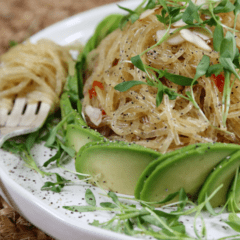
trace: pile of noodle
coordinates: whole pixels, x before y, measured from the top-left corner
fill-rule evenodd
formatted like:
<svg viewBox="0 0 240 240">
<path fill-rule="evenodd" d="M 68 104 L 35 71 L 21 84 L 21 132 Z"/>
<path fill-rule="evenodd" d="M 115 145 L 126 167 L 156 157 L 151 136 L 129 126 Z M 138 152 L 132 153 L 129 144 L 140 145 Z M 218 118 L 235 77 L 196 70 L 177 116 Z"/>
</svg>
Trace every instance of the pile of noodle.
<svg viewBox="0 0 240 240">
<path fill-rule="evenodd" d="M 68 72 L 68 63 L 71 58 L 67 48 L 62 47 L 49 40 L 41 40 L 34 44 L 27 42 L 16 46 L 11 49 L 0 57 L 0 108 L 11 110 L 15 97 L 26 97 L 28 103 L 34 103 L 39 101 L 47 103 L 54 109 L 59 105 L 59 98 L 64 86 Z"/>
<path fill-rule="evenodd" d="M 222 94 L 214 83 L 212 79 L 204 76 L 198 79 L 198 84 L 193 88 L 196 101 L 209 121 L 206 121 L 196 108 L 189 101 L 179 97 L 175 100 L 170 100 L 165 93 L 162 103 L 156 108 L 156 100 L 157 88 L 146 85 L 138 85 L 125 92 L 120 92 L 114 89 L 116 85 L 124 81 L 137 80 L 146 82 L 146 74 L 135 67 L 130 62 L 130 58 L 139 54 L 157 42 L 156 31 L 167 28 L 157 20 L 155 14 L 159 14 L 161 10 L 155 10 L 155 13 L 126 26 L 123 31 L 119 29 L 114 32 L 104 39 L 96 50 L 90 54 L 92 63 L 89 67 L 84 92 L 83 109 L 89 106 L 103 110 L 107 114 L 102 115 L 102 121 L 98 126 L 94 125 L 85 111 L 86 118 L 90 126 L 96 129 L 111 140 L 116 140 L 132 142 L 154 149 L 163 153 L 191 144 L 202 142 L 239 142 L 240 134 L 240 82 L 236 80 L 232 89 L 230 110 L 227 119 L 227 125 L 225 129 L 222 120 Z M 196 67 L 204 55 L 209 56 L 212 64 L 218 63 L 219 56 L 217 52 L 203 50 L 186 41 L 176 46 L 170 46 L 166 41 L 141 57 L 144 63 L 155 68 L 166 70 L 171 73 L 193 78 L 196 72 Z M 186 91 L 190 91 L 190 87 L 183 87 L 175 84 L 163 78 L 162 82 L 167 86 L 186 96 Z M 234 13 L 220 14 L 223 24 L 233 28 L 234 22 Z M 89 90 L 95 80 L 103 84 L 104 90 L 95 86 L 96 96 L 89 96 Z M 237 48 L 240 48 L 240 34 L 236 33 Z M 207 44 L 213 49 L 212 38 Z M 226 130 L 235 134 L 233 135 L 226 134 Z M 239 23 L 236 28 L 240 30 Z"/>
</svg>

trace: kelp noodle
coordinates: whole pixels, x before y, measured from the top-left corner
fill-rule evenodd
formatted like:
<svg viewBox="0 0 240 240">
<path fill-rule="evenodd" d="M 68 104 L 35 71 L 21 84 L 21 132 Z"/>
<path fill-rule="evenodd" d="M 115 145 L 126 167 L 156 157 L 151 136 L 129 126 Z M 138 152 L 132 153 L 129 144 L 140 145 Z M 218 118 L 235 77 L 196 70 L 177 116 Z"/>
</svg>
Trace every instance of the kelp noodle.
<svg viewBox="0 0 240 240">
<path fill-rule="evenodd" d="M 71 58 L 67 49 L 60 46 L 49 40 L 40 40 L 37 44 L 33 44 L 28 41 L 24 44 L 20 44 L 14 47 L 0 57 L 0 108 L 4 108 L 11 110 L 13 102 L 16 97 L 26 96 L 28 100 L 28 103 L 33 103 L 37 101 L 42 101 L 50 104 L 53 109 L 58 106 L 59 101 L 59 97 L 62 92 L 64 84 L 66 80 L 68 72 L 68 63 Z"/>
<path fill-rule="evenodd" d="M 114 89 L 116 85 L 124 81 L 137 80 L 146 82 L 146 74 L 134 66 L 130 61 L 131 57 L 138 55 L 157 42 L 156 32 L 167 28 L 157 18 L 154 14 L 160 14 L 161 9 L 156 9 L 153 13 L 142 19 L 137 20 L 134 24 L 129 24 L 122 30 L 118 29 L 105 38 L 96 50 L 89 55 L 89 67 L 85 84 L 83 107 L 88 124 L 110 139 L 137 143 L 164 153 L 186 145 L 201 142 L 238 142 L 240 137 L 240 104 L 240 82 L 236 80 L 232 89 L 230 109 L 227 120 L 227 128 L 224 128 L 222 112 L 222 93 L 214 82 L 212 77 L 201 77 L 193 88 L 195 99 L 209 121 L 203 118 L 198 109 L 189 101 L 179 97 L 171 101 L 168 96 L 164 95 L 162 103 L 156 108 L 156 100 L 157 88 L 146 85 L 138 85 L 125 92 L 120 92 Z M 193 78 L 196 72 L 196 68 L 204 54 L 209 56 L 212 64 L 218 64 L 219 54 L 215 51 L 206 51 L 186 41 L 175 46 L 170 45 L 164 42 L 148 52 L 141 57 L 144 63 L 155 68 L 166 70 L 171 73 Z M 89 106 L 103 110 L 101 123 L 97 126 L 92 122 L 85 108 Z M 162 77 L 162 82 L 167 86 L 174 89 L 179 93 L 186 95 L 186 91 L 190 91 L 190 87 L 177 85 Z M 219 14 L 223 24 L 233 28 L 234 22 L 234 13 Z M 95 87 L 95 95 L 90 94 L 94 81 L 100 82 L 104 87 Z M 236 32 L 237 47 L 240 48 L 240 33 Z M 227 130 L 235 134 L 234 137 L 219 129 Z M 207 43 L 213 50 L 213 42 L 211 38 Z M 236 29 L 240 30 L 239 22 Z"/>
</svg>

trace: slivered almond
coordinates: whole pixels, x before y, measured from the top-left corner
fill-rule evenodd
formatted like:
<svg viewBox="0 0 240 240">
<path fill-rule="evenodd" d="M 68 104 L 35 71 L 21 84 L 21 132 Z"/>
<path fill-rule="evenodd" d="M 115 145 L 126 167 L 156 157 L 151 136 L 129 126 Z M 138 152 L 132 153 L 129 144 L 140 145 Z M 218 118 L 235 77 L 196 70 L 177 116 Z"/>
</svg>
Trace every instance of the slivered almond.
<svg viewBox="0 0 240 240">
<path fill-rule="evenodd" d="M 173 23 L 172 26 L 178 28 L 178 27 L 182 27 L 188 25 L 181 19 L 179 20 L 178 21 Z"/>
<path fill-rule="evenodd" d="M 175 34 L 167 40 L 167 43 L 171 45 L 177 45 L 183 43 L 185 41 L 178 32 L 177 34 Z M 157 33 L 157 37 L 158 41 L 163 37 L 166 32 L 166 30 L 158 30 Z M 170 29 L 169 32 L 171 33 L 176 29 Z"/>
<path fill-rule="evenodd" d="M 194 30 L 191 32 L 198 36 L 204 40 L 210 40 L 212 37 L 210 33 L 199 30 Z"/>
<path fill-rule="evenodd" d="M 189 30 L 187 29 L 184 29 L 180 30 L 180 33 L 182 37 L 183 38 L 187 41 L 190 42 L 196 46 L 200 48 L 205 50 L 210 51 L 212 50 L 210 46 L 208 46 L 208 44 L 201 38 Z"/>
<path fill-rule="evenodd" d="M 155 9 L 148 9 L 142 13 L 139 18 L 139 19 L 143 19 L 147 17 L 155 12 Z"/>
<path fill-rule="evenodd" d="M 85 109 L 86 115 L 90 118 L 91 122 L 95 124 L 97 126 L 101 123 L 102 119 L 102 113 L 101 109 L 92 107 L 93 106 L 87 105 Z"/>
</svg>

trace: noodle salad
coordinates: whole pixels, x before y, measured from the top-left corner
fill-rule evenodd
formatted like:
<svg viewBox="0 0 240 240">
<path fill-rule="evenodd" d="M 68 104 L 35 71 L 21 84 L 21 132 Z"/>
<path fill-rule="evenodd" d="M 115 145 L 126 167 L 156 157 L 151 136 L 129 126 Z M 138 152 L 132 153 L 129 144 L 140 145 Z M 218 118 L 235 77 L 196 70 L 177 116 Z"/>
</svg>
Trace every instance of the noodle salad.
<svg viewBox="0 0 240 240">
<path fill-rule="evenodd" d="M 3 149 L 20 155 L 28 167 L 32 168 L 43 176 L 50 176 L 52 180 L 45 183 L 41 190 L 48 190 L 60 193 L 66 185 L 74 183 L 59 174 L 46 171 L 50 163 L 66 170 L 62 161 L 67 155 L 74 159 L 76 172 L 81 182 L 87 182 L 100 187 L 111 202 L 103 202 L 97 206 L 94 194 L 88 188 L 85 195 L 87 206 L 63 206 L 66 210 L 82 212 L 97 211 L 109 211 L 115 214 L 111 220 L 101 223 L 95 220 L 92 225 L 132 236 L 149 236 L 159 239 L 207 239 L 207 230 L 201 213 L 206 210 L 213 218 L 224 212 L 230 212 L 225 225 L 236 231 L 236 235 L 220 239 L 238 239 L 240 230 L 240 219 L 237 214 L 240 210 L 240 179 L 239 175 L 240 157 L 240 127 L 239 123 L 240 113 L 240 57 L 239 53 L 240 45 L 240 1 L 216 0 L 173 1 L 157 0 L 143 0 L 141 4 L 134 10 L 119 6 L 122 10 L 127 11 L 126 15 L 114 14 L 107 17 L 97 26 L 94 34 L 80 52 L 70 72 L 67 65 L 73 62 L 68 52 L 69 48 L 61 47 L 47 41 L 41 41 L 35 45 L 28 43 L 17 46 L 1 57 L 0 75 L 0 106 L 10 109 L 16 95 L 28 95 L 29 102 L 34 101 L 34 96 L 40 96 L 41 101 L 51 103 L 53 110 L 42 129 L 21 138 L 12 139 L 4 143 Z M 42 167 L 37 166 L 31 153 L 31 147 L 41 141 L 45 141 L 45 147 L 56 148 L 56 154 L 46 161 Z M 188 235 L 184 225 L 180 220 L 181 216 L 194 215 L 194 237 Z M 135 198 L 119 196 L 115 193 L 134 195 Z M 201 230 L 195 225 L 200 218 Z M 127 200 L 129 204 L 122 203 Z M 169 208 L 157 208 L 164 206 Z"/>
</svg>

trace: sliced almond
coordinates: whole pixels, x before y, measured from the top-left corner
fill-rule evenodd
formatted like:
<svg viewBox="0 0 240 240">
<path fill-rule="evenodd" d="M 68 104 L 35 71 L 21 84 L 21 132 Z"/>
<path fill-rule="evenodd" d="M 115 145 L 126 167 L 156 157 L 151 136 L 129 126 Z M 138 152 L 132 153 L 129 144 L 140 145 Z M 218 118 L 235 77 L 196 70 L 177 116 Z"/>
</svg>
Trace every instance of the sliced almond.
<svg viewBox="0 0 240 240">
<path fill-rule="evenodd" d="M 175 34 L 167 40 L 167 43 L 171 45 L 178 45 L 184 42 L 185 41 L 178 32 L 177 34 Z M 157 33 L 157 37 L 158 41 L 163 37 L 166 32 L 166 30 L 158 30 Z M 169 32 L 171 33 L 176 29 L 170 29 Z"/>
<path fill-rule="evenodd" d="M 139 19 L 143 19 L 147 17 L 155 12 L 155 9 L 148 9 L 142 13 L 139 18 Z"/>
<path fill-rule="evenodd" d="M 180 20 L 172 24 L 172 26 L 178 28 L 178 27 L 182 27 L 187 25 L 181 18 Z"/>
<path fill-rule="evenodd" d="M 198 36 L 202 38 L 204 40 L 210 40 L 212 37 L 210 33 L 206 31 L 199 29 L 198 30 L 194 30 L 191 32 Z"/>
<path fill-rule="evenodd" d="M 92 107 L 91 105 L 87 105 L 85 109 L 86 115 L 90 118 L 91 122 L 95 124 L 97 126 L 101 123 L 102 119 L 102 113 L 101 109 Z"/>
<path fill-rule="evenodd" d="M 191 31 L 187 29 L 183 29 L 179 31 L 181 32 L 180 33 L 183 39 L 184 38 L 186 41 L 190 42 L 196 46 L 200 48 L 205 50 L 210 51 L 212 50 L 210 46 L 208 46 L 208 44 L 201 38 L 195 34 Z"/>
</svg>

